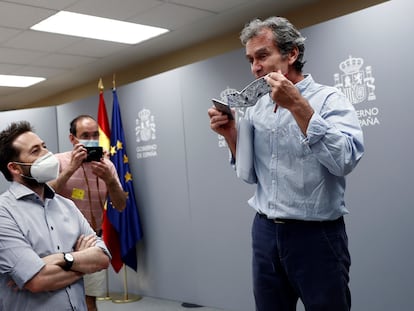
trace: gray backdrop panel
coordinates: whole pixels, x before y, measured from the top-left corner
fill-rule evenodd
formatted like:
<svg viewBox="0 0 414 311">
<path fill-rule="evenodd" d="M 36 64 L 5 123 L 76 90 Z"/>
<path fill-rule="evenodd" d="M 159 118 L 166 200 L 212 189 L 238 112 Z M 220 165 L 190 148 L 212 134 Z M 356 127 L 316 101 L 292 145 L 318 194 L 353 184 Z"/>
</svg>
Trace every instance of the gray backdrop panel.
<svg viewBox="0 0 414 311">
<path fill-rule="evenodd" d="M 199 304 L 221 307 L 230 310 L 253 310 L 250 265 L 251 260 L 250 251 L 250 229 L 253 213 L 246 203 L 247 199 L 252 195 L 254 188 L 237 179 L 234 171 L 228 161 L 229 156 L 228 147 L 218 148 L 218 135 L 210 130 L 207 109 L 212 106 L 211 97 L 220 98 L 220 93 L 227 87 L 240 89 L 252 79 L 248 63 L 238 50 L 201 62 L 184 67 L 181 71 L 183 112 L 184 116 L 185 140 L 193 237 L 193 247 L 195 259 L 197 263 L 196 275 Z"/>
</svg>

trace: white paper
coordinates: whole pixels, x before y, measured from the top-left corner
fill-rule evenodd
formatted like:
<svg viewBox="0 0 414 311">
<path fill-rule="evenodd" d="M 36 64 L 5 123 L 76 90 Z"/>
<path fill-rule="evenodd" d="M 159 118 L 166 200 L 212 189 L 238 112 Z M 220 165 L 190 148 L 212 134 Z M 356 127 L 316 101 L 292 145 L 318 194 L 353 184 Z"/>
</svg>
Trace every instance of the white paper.
<svg viewBox="0 0 414 311">
<path fill-rule="evenodd" d="M 238 132 L 236 150 L 236 171 L 237 177 L 242 179 L 246 182 L 251 184 L 257 182 L 257 178 L 254 167 L 254 128 L 247 119 L 242 118 L 238 123 Z"/>
</svg>

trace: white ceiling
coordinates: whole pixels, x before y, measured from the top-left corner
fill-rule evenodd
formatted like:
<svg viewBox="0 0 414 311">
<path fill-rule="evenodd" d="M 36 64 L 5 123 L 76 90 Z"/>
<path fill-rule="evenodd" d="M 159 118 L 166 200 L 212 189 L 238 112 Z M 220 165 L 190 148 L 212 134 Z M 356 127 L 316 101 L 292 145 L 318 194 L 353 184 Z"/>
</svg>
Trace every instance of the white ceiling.
<svg viewBox="0 0 414 311">
<path fill-rule="evenodd" d="M 233 31 L 239 31 L 246 22 L 255 17 L 266 17 L 273 14 L 282 15 L 286 12 L 317 1 L 313 0 L 10 0 L 0 2 L 0 74 L 23 75 L 47 77 L 45 81 L 25 89 L 20 88 L 0 87 L 0 110 L 18 109 L 73 88 L 95 81 L 102 76 L 111 74 L 119 69 L 196 44 Z M 171 32 L 137 45 L 129 45 L 33 31 L 30 27 L 60 10 L 62 10 L 169 28 Z"/>
</svg>

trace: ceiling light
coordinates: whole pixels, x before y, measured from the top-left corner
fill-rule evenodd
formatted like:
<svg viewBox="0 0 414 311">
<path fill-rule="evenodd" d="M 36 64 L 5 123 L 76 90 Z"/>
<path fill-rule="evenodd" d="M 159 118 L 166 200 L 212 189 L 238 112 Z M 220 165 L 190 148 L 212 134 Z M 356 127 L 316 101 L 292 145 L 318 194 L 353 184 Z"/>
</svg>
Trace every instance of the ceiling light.
<svg viewBox="0 0 414 311">
<path fill-rule="evenodd" d="M 38 83 L 45 80 L 45 78 L 41 77 L 18 76 L 15 75 L 0 75 L 0 86 L 11 87 L 28 87 L 30 86 Z"/>
<path fill-rule="evenodd" d="M 64 11 L 60 11 L 31 27 L 31 29 L 35 30 L 75 36 L 123 43 L 130 44 L 135 44 L 162 34 L 169 31 L 168 29 L 161 28 L 121 21 L 105 18 L 82 14 Z"/>
</svg>

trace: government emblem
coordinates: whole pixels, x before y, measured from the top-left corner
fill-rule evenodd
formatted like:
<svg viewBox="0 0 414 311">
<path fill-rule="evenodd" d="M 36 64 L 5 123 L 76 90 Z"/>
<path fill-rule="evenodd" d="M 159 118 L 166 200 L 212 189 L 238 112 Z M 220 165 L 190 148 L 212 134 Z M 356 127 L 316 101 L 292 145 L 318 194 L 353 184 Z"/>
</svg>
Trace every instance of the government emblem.
<svg viewBox="0 0 414 311">
<path fill-rule="evenodd" d="M 372 75 L 372 66 L 366 66 L 364 71 L 362 67 L 364 62 L 362 58 L 354 58 L 349 55 L 349 58 L 340 63 L 339 67 L 343 74 L 335 73 L 334 76 L 334 80 L 335 86 L 344 93 L 352 104 L 358 104 L 366 100 L 370 101 L 376 99 L 375 92 L 375 87 L 374 83 L 375 79 Z"/>
<path fill-rule="evenodd" d="M 136 141 L 139 142 L 143 141 L 144 142 L 151 140 L 154 140 L 156 137 L 156 126 L 154 122 L 154 116 L 151 115 L 151 111 L 147 109 L 142 109 L 142 110 L 138 112 L 138 117 L 136 120 L 136 126 L 135 131 L 136 137 Z"/>
</svg>

